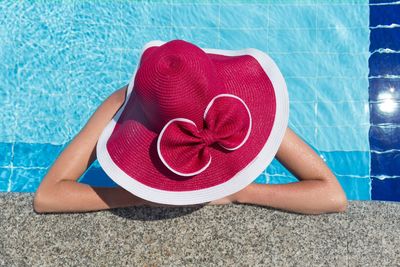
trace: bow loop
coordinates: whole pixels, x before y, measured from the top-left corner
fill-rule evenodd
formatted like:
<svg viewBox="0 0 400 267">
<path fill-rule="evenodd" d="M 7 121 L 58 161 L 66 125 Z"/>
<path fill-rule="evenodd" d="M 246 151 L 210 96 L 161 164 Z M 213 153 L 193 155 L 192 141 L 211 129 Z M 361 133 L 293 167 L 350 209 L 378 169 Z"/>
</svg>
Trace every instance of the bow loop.
<svg viewBox="0 0 400 267">
<path fill-rule="evenodd" d="M 205 170 L 211 164 L 212 151 L 209 147 L 216 143 L 227 150 L 235 150 L 241 147 L 245 143 L 249 136 L 251 129 L 251 114 L 245 102 L 237 96 L 229 94 L 220 94 L 213 98 L 206 108 L 203 116 L 204 122 L 204 128 L 200 129 L 193 121 L 185 118 L 176 118 L 169 121 L 163 128 L 158 136 L 157 145 L 158 154 L 161 160 L 168 169 L 177 174 L 183 176 L 190 176 L 198 174 Z"/>
</svg>

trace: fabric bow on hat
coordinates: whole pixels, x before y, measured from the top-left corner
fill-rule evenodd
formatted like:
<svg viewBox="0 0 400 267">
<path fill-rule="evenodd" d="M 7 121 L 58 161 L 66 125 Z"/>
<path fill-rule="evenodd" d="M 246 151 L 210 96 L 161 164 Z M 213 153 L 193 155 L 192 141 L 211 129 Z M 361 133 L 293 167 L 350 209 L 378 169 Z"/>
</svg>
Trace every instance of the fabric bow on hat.
<svg viewBox="0 0 400 267">
<path fill-rule="evenodd" d="M 212 152 L 209 148 L 212 144 L 217 143 L 226 150 L 235 150 L 241 147 L 245 143 L 249 136 L 251 129 L 251 117 L 250 110 L 242 99 L 232 94 L 220 94 L 212 99 L 205 110 L 203 118 L 204 120 L 204 126 L 202 130 L 193 121 L 186 118 L 176 118 L 169 121 L 163 128 L 158 136 L 157 145 L 158 155 L 165 166 L 173 172 L 182 176 L 190 176 L 198 174 L 205 170 L 211 164 Z"/>
</svg>

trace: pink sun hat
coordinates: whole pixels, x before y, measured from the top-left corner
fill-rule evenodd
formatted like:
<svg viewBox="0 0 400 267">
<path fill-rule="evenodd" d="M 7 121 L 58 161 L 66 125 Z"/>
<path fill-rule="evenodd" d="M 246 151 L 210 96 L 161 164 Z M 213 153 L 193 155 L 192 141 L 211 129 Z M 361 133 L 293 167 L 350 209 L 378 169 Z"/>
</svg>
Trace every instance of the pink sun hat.
<svg viewBox="0 0 400 267">
<path fill-rule="evenodd" d="M 287 128 L 289 115 L 289 99 L 285 81 L 278 67 L 268 55 L 260 50 L 252 48 L 240 50 L 225 50 L 201 48 L 184 40 L 175 39 L 168 42 L 157 40 L 146 43 L 142 50 L 140 61 L 129 84 L 125 102 L 102 132 L 96 147 L 98 162 L 109 177 L 124 189 L 141 198 L 156 203 L 175 205 L 188 205 L 209 202 L 236 193 L 254 181 L 270 164 L 277 152 Z"/>
</svg>

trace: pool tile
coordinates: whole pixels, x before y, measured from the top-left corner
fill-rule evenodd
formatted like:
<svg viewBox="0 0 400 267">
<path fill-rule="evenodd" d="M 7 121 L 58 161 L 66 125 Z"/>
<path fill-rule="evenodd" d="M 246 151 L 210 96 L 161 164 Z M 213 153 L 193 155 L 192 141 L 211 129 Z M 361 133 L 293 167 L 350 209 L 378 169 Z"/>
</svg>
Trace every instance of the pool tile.
<svg viewBox="0 0 400 267">
<path fill-rule="evenodd" d="M 317 125 L 322 126 L 334 126 L 338 127 L 343 126 L 350 126 L 354 127 L 363 126 L 369 126 L 369 116 L 368 103 L 365 99 L 364 101 L 344 102 L 319 102 L 316 108 L 316 113 Z"/>
<path fill-rule="evenodd" d="M 223 5 L 217 5 L 217 12 L 219 7 L 219 23 L 216 25 L 221 28 L 245 28 L 249 29 L 254 28 L 267 28 L 269 23 L 268 18 L 268 13 L 271 8 L 267 5 L 233 5 L 225 4 Z M 210 18 L 214 18 L 213 16 Z"/>
<path fill-rule="evenodd" d="M 370 39 L 369 37 L 370 33 L 368 27 L 356 28 L 334 27 L 336 28 L 321 28 L 317 29 L 316 34 L 316 48 L 319 53 L 341 53 L 345 54 L 358 53 L 366 50 L 370 43 Z"/>
<path fill-rule="evenodd" d="M 5 74 L 11 75 L 7 79 L 0 81 L 0 86 L 3 85 L 9 85 L 13 80 L 16 76 L 19 65 L 18 63 L 20 59 L 21 56 L 18 49 L 18 45 L 15 41 L 9 40 L 7 41 L 3 39 L 4 40 L 0 40 L 0 48 L 1 46 L 0 53 L 1 66 L 0 68 L 1 72 L 6 72 Z M 7 80 L 9 79 L 10 81 Z"/>
<path fill-rule="evenodd" d="M 153 40 L 157 40 L 168 41 L 173 39 L 172 34 L 173 27 L 149 27 L 147 28 L 146 28 L 140 32 L 136 39 L 140 38 L 140 39 L 144 41 L 140 44 L 143 45 L 148 42 Z M 128 46 L 131 44 L 125 44 L 129 47 L 126 48 L 133 48 L 133 42 L 131 46 Z"/>
<path fill-rule="evenodd" d="M 23 10 L 23 6 L 20 1 L 0 1 L 0 43 L 9 42 L 13 40 L 18 36 L 21 31 L 19 21 L 19 15 Z"/>
<path fill-rule="evenodd" d="M 15 135 L 17 124 L 15 115 L 14 111 L 11 107 L 7 107 L 5 111 L 2 112 L 2 116 L 4 116 L 0 121 L 0 142 L 5 142 L 10 143 L 15 141 Z"/>
<path fill-rule="evenodd" d="M 49 94 L 56 95 L 55 98 L 63 98 L 68 92 L 69 83 L 68 82 L 68 73 L 63 71 L 49 70 L 40 69 L 32 67 L 34 68 L 28 68 L 19 70 L 18 75 L 18 81 L 20 89 L 14 99 L 16 103 L 16 109 L 22 112 L 19 114 L 26 114 L 26 111 L 32 107 L 39 109 L 48 105 L 52 101 L 44 101 L 49 98 L 54 98 Z M 58 108 L 56 107 L 45 107 L 48 108 Z M 37 101 L 42 98 L 43 101 Z M 57 107 L 62 109 L 62 106 Z"/>
<path fill-rule="evenodd" d="M 369 176 L 370 168 L 369 169 L 370 163 L 370 151 L 333 151 L 329 152 L 321 151 L 319 153 L 326 163 L 331 169 L 335 175 L 340 175 L 344 176 L 348 175 L 357 176 Z"/>
<path fill-rule="evenodd" d="M 337 176 L 338 180 L 342 187 L 345 192 L 347 199 L 352 200 L 371 200 L 371 195 L 370 191 L 371 187 L 371 180 L 368 176 L 368 178 L 364 178 L 360 177 L 358 178 L 347 176 Z"/>
<path fill-rule="evenodd" d="M 362 151 L 369 151 L 369 140 L 368 138 L 369 126 L 361 126 L 357 127 L 347 126 L 338 127 L 336 126 L 328 127 L 319 126 L 317 129 L 316 141 L 316 145 L 320 150 L 325 151 Z"/>
<path fill-rule="evenodd" d="M 267 181 L 267 177 L 265 173 L 266 172 L 262 172 L 253 182 L 253 183 L 266 184 Z"/>
<path fill-rule="evenodd" d="M 141 50 L 144 45 L 148 42 L 154 40 L 158 40 L 167 41 L 172 39 L 171 32 L 172 34 L 172 27 L 146 26 L 138 26 L 133 29 L 129 29 L 129 33 L 125 33 L 123 40 L 125 40 L 122 45 L 121 49 L 139 49 Z M 140 39 L 140 42 L 136 41 Z"/>
<path fill-rule="evenodd" d="M 372 151 L 371 154 L 371 176 L 377 176 L 381 175 L 392 176 L 400 176 L 400 151 L 390 151 L 382 153 L 383 152 L 380 153 Z"/>
<path fill-rule="evenodd" d="M 370 78 L 369 92 L 370 106 L 370 115 L 371 127 L 369 135 L 371 150 L 371 157 L 372 199 L 377 200 L 389 200 L 400 201 L 400 179 L 396 179 L 400 174 L 399 168 L 400 164 L 399 143 L 400 113 L 399 80 L 396 76 L 400 75 L 400 54 L 391 52 L 390 50 L 381 50 L 372 54 L 369 60 L 370 76 L 377 76 Z M 400 49 L 398 42 L 400 35 L 399 29 L 389 25 L 400 24 L 400 5 L 396 4 L 370 5 L 370 23 L 371 29 L 370 42 L 370 52 L 380 49 L 390 49 L 396 51 Z M 381 25 L 387 25 L 391 27 L 376 28 L 372 28 Z M 377 3 L 377 1 L 371 1 L 371 3 Z M 386 1 L 380 1 L 381 4 Z"/>
<path fill-rule="evenodd" d="M 398 2 L 398 0 L 369 0 L 369 3 L 373 5 L 373 4 L 377 4 L 388 3 Z"/>
<path fill-rule="evenodd" d="M 26 115 L 19 118 L 15 137 L 15 142 L 37 143 L 42 140 L 46 140 L 46 142 L 56 144 L 63 144 L 69 139 L 70 135 L 70 128 L 68 124 L 68 121 L 54 117 L 44 118 L 38 118 L 34 116 L 30 116 Z"/>
<path fill-rule="evenodd" d="M 369 97 L 370 101 L 382 101 L 387 99 L 391 99 L 396 101 L 400 101 L 400 78 L 373 78 L 369 79 Z"/>
<path fill-rule="evenodd" d="M 35 192 L 48 170 L 44 169 L 28 168 L 29 169 L 23 168 L 14 168 L 13 171 L 11 179 L 11 191 L 14 192 Z"/>
<path fill-rule="evenodd" d="M 15 104 L 15 100 L 18 95 L 18 84 L 17 80 L 16 75 L 13 70 L 0 65 L 0 105 L 1 109 L 0 130 L 0 142 L 10 143 L 14 142 L 15 136 L 15 129 L 17 124 L 16 117 L 17 117 Z"/>
<path fill-rule="evenodd" d="M 78 180 L 78 182 L 86 184 L 97 187 L 101 186 L 102 187 L 114 187 L 118 185 L 106 174 L 102 168 L 91 166 Z"/>
<path fill-rule="evenodd" d="M 122 78 L 125 81 L 129 82 L 137 65 L 138 65 L 141 49 L 142 48 L 138 49 L 125 49 L 120 51 L 121 67 L 120 69 Z"/>
<path fill-rule="evenodd" d="M 266 14 L 265 19 L 269 21 L 268 27 L 271 29 L 280 29 L 299 28 L 303 28 L 316 29 L 316 18 L 318 15 L 318 10 L 320 10 L 315 7 L 318 5 L 284 4 L 274 4 L 267 6 L 269 14 Z M 299 17 L 304 18 L 299 21 Z"/>
<path fill-rule="evenodd" d="M 6 168 L 0 167 L 0 192 L 7 192 L 8 190 L 8 186 L 11 173 L 11 169 L 10 168 Z"/>
<path fill-rule="evenodd" d="M 117 26 L 110 24 L 90 24 L 83 23 L 79 24 L 72 25 L 70 41 L 73 47 L 73 52 L 79 52 L 82 54 L 86 51 L 87 56 L 91 55 L 90 49 L 97 50 L 102 49 L 109 53 L 113 52 L 108 49 L 122 48 L 131 41 L 137 36 L 139 31 L 144 28 L 140 26 L 136 27 L 130 27 L 122 25 Z M 105 54 L 109 56 L 109 54 Z"/>
<path fill-rule="evenodd" d="M 370 51 L 372 52 L 376 50 L 381 48 L 385 49 L 400 50 L 400 28 L 377 28 L 375 29 L 371 29 L 370 40 Z"/>
<path fill-rule="evenodd" d="M 0 167 L 9 166 L 11 165 L 12 157 L 12 148 L 13 144 L 12 143 L 8 143 L 0 142 Z"/>
<path fill-rule="evenodd" d="M 292 101 L 288 104 L 290 105 L 289 116 L 289 120 L 291 125 L 295 126 L 312 127 L 316 125 L 315 103 L 316 102 L 294 102 Z"/>
<path fill-rule="evenodd" d="M 331 102 L 354 101 L 363 101 L 368 100 L 368 90 L 367 90 L 369 82 L 367 77 L 361 77 L 357 78 L 349 77 L 345 78 L 345 77 L 334 78 L 328 77 L 321 77 L 316 79 L 316 93 L 317 97 L 320 102 Z"/>
<path fill-rule="evenodd" d="M 268 38 L 265 40 L 268 45 L 268 51 L 275 53 L 290 53 L 309 52 L 313 52 L 317 49 L 315 40 L 317 39 L 315 30 L 311 29 L 296 28 L 276 29 L 268 29 Z M 311 41 L 309 42 L 300 42 L 297 40 L 304 38 Z"/>
<path fill-rule="evenodd" d="M 11 56 L 11 58 L 7 58 L 5 53 L 0 52 L 0 59 L 5 61 L 10 60 L 10 65 L 4 64 L 0 64 L 0 90 L 1 98 L 0 100 L 2 104 L 9 103 L 7 104 L 12 104 L 12 100 L 14 100 L 15 94 L 18 90 L 18 77 L 19 67 L 17 63 L 18 57 Z"/>
<path fill-rule="evenodd" d="M 170 15 L 170 19 L 163 23 L 163 26 L 173 25 L 175 27 L 180 27 L 211 28 L 215 31 L 219 23 L 219 5 L 212 5 L 197 3 L 192 3 L 188 4 L 184 4 L 176 5 L 172 4 L 168 11 L 172 12 L 167 14 Z M 221 24 L 224 24 L 229 17 L 229 13 L 226 15 L 226 11 L 223 6 L 221 9 Z M 241 11 L 246 12 L 246 8 Z M 235 26 L 229 25 L 233 28 Z M 186 16 L 182 16 L 183 13 Z"/>
<path fill-rule="evenodd" d="M 74 10 L 74 6 L 72 1 L 33 1 L 26 1 L 20 1 L 19 4 L 21 7 L 18 13 L 20 19 L 20 23 L 27 24 L 42 24 L 51 27 L 61 25 L 65 26 L 66 24 L 71 23 Z M 40 23 L 36 22 L 40 21 Z"/>
<path fill-rule="evenodd" d="M 371 124 L 376 125 L 389 125 L 393 124 L 400 125 L 400 102 L 394 101 L 381 101 L 383 102 L 375 103 L 370 103 L 370 118 Z"/>
<path fill-rule="evenodd" d="M 368 76 L 368 61 L 369 53 L 355 53 L 351 54 L 335 53 L 329 54 L 322 54 L 310 60 L 312 62 L 318 66 L 318 76 L 329 77 L 334 78 L 341 77 L 362 78 Z"/>
<path fill-rule="evenodd" d="M 22 43 L 24 42 L 19 43 L 17 49 L 20 54 L 18 61 L 18 67 L 23 70 L 43 70 L 55 72 L 54 74 L 62 72 L 68 71 L 70 67 L 67 62 L 71 56 L 72 50 L 70 46 L 66 44 L 54 45 L 56 44 L 50 44 L 46 46 L 42 46 L 41 44 L 34 43 L 35 41 L 33 38 L 30 42 Z M 35 38 L 40 38 L 38 37 L 32 37 Z"/>
<path fill-rule="evenodd" d="M 372 176 L 371 178 L 372 182 L 372 191 L 371 189 L 372 195 L 372 200 L 396 201 L 400 201 L 400 178 L 391 178 L 381 179 Z"/>
<path fill-rule="evenodd" d="M 48 19 L 44 14 L 40 15 L 33 13 L 37 12 L 34 7 L 30 11 L 22 15 L 21 14 L 20 23 L 21 31 L 16 39 L 19 42 L 23 42 L 31 45 L 35 44 L 44 48 L 47 48 L 51 46 L 55 46 L 55 47 L 64 45 L 65 46 L 70 45 L 70 37 L 72 37 L 71 31 L 73 26 L 72 21 L 68 16 L 68 14 L 64 14 L 60 13 L 58 18 L 54 15 L 50 14 Z M 55 50 L 49 50 L 46 52 L 50 53 Z M 43 5 L 51 5 L 51 3 L 46 3 Z M 32 13 L 29 18 L 23 16 L 27 16 Z M 51 10 L 49 6 L 47 9 Z M 40 20 L 40 23 L 37 22 Z"/>
<path fill-rule="evenodd" d="M 317 28 L 363 28 L 368 26 L 369 20 L 368 13 L 369 15 L 369 7 L 366 0 L 365 4 L 358 1 L 354 4 L 348 3 L 337 3 L 340 1 L 328 1 L 329 5 L 323 4 L 316 4 L 317 10 Z M 315 3 L 316 1 L 312 2 Z"/>
<path fill-rule="evenodd" d="M 268 166 L 265 171 L 268 175 L 277 175 L 290 176 L 290 173 L 275 157 Z"/>
<path fill-rule="evenodd" d="M 377 76 L 382 75 L 380 76 L 389 75 L 400 75 L 400 53 L 375 53 L 370 56 L 369 61 L 369 67 L 370 71 L 369 76 Z"/>
<path fill-rule="evenodd" d="M 64 147 L 63 145 L 43 144 L 15 143 L 14 148 L 14 153 L 13 166 L 20 167 L 42 167 L 49 168 L 56 159 L 61 152 Z"/>
<path fill-rule="evenodd" d="M 24 8 L 24 12 L 19 13 L 19 20 L 20 32 L 15 38 L 18 51 L 20 56 L 20 64 L 27 68 L 35 69 L 42 68 L 62 70 L 67 69 L 68 65 L 68 56 L 71 50 L 71 45 L 72 35 L 71 30 L 72 24 L 72 6 L 64 3 L 43 2 L 33 1 L 32 2 L 22 1 Z"/>
<path fill-rule="evenodd" d="M 119 16 L 117 21 L 122 25 L 124 25 L 133 28 L 143 25 L 150 26 L 148 25 L 151 21 L 150 15 L 152 14 L 152 8 L 155 8 L 156 5 L 148 5 L 145 3 L 136 2 L 132 1 L 121 1 L 116 7 L 118 15 Z M 170 15 L 170 7 L 162 6 L 166 9 L 164 15 L 167 11 Z"/>
<path fill-rule="evenodd" d="M 173 26 L 171 30 L 171 39 L 183 39 L 187 41 L 195 43 L 198 46 L 202 48 L 219 48 L 219 33 L 215 29 L 209 28 L 203 28 L 197 29 L 199 28 L 179 27 Z"/>
<path fill-rule="evenodd" d="M 390 5 L 392 4 L 388 5 L 371 5 L 370 8 L 370 26 L 373 27 L 379 25 L 383 25 L 400 24 L 400 16 L 397 14 L 400 14 L 400 5 L 396 4 Z"/>
<path fill-rule="evenodd" d="M 87 99 L 91 96 L 96 97 L 103 100 L 109 96 L 113 92 L 120 88 L 123 84 L 122 85 L 120 81 L 121 71 L 113 71 L 104 69 L 100 69 L 96 71 L 78 69 L 68 73 L 68 74 L 63 77 L 66 81 L 68 89 L 68 95 L 72 98 L 65 100 L 75 104 L 75 98 L 79 98 L 77 96 L 85 97 Z M 130 77 L 125 83 L 125 84 L 129 82 Z M 131 76 L 133 72 L 133 69 L 132 72 L 129 76 Z"/>
<path fill-rule="evenodd" d="M 290 101 L 300 101 L 309 102 L 316 101 L 317 99 L 317 90 L 318 87 L 317 82 L 318 81 L 316 78 L 300 77 L 286 77 L 285 80 L 286 83 Z"/>
<path fill-rule="evenodd" d="M 56 86 L 54 82 L 50 82 L 51 78 L 48 78 L 48 81 L 41 81 L 38 83 L 42 83 L 42 92 L 33 91 L 39 89 L 33 84 L 28 84 L 22 89 L 26 92 L 23 93 L 21 92 L 18 99 L 15 102 L 16 107 L 16 111 L 18 114 L 18 126 L 22 126 L 20 121 L 24 121 L 38 119 L 55 119 L 62 118 L 66 114 L 68 114 L 69 110 L 73 107 L 73 103 L 69 102 L 70 101 L 66 94 L 50 94 L 49 92 L 53 89 L 51 86 Z M 31 77 L 33 80 L 38 78 Z M 46 77 L 41 75 L 42 78 Z"/>
<path fill-rule="evenodd" d="M 97 45 L 91 46 L 83 45 L 81 46 L 77 44 L 77 47 L 71 53 L 71 57 L 69 62 L 71 71 L 76 72 L 96 71 L 107 72 L 116 72 L 120 70 L 120 64 L 121 60 L 119 51 L 110 47 L 98 47 Z"/>
<path fill-rule="evenodd" d="M 224 28 L 220 30 L 220 47 L 224 49 L 240 50 L 246 48 L 256 48 L 267 52 L 267 46 L 268 40 L 267 42 L 268 30 L 266 29 L 226 29 Z"/>
<path fill-rule="evenodd" d="M 120 22 L 120 10 L 113 5 L 109 5 L 106 1 L 100 1 L 96 2 L 90 1 L 74 1 L 73 10 L 73 23 L 76 24 L 94 23 L 99 24 L 114 25 L 118 25 Z"/>
<path fill-rule="evenodd" d="M 369 134 L 371 150 L 381 151 L 385 151 L 393 149 L 399 149 L 400 151 L 400 125 L 395 126 L 397 125 L 379 126 L 371 125 L 370 131 Z"/>
<path fill-rule="evenodd" d="M 260 49 L 268 53 L 271 58 L 275 61 L 279 68 L 285 78 L 314 78 L 317 76 L 319 65 L 321 63 L 313 61 L 315 60 L 317 61 L 322 60 L 322 56 L 307 52 L 301 53 L 286 53 L 268 52 L 268 50 Z M 313 60 L 309 59 L 313 58 Z"/>
</svg>

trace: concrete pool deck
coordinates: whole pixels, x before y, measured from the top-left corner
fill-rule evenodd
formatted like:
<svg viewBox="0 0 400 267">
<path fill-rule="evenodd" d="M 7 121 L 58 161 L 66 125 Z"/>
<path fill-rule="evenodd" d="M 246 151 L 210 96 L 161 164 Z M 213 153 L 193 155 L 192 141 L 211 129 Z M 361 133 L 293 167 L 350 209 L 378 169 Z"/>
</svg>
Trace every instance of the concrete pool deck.
<svg viewBox="0 0 400 267">
<path fill-rule="evenodd" d="M 230 266 L 400 266 L 400 203 L 377 201 L 350 201 L 348 210 L 344 213 L 316 215 L 305 215 L 286 212 L 258 206 L 233 204 L 218 206 L 168 208 L 144 207 L 125 208 L 85 213 L 38 214 L 33 211 L 32 205 L 33 193 L 0 193 L 0 266 L 208 266 L 213 265 Z"/>
</svg>

